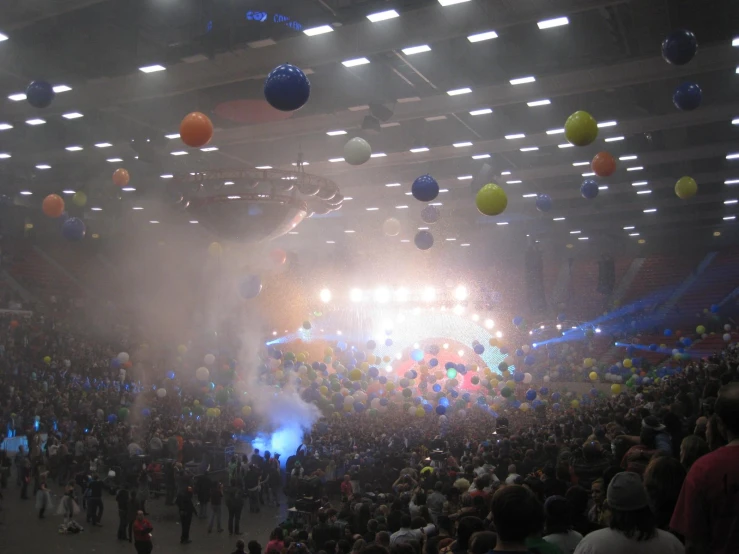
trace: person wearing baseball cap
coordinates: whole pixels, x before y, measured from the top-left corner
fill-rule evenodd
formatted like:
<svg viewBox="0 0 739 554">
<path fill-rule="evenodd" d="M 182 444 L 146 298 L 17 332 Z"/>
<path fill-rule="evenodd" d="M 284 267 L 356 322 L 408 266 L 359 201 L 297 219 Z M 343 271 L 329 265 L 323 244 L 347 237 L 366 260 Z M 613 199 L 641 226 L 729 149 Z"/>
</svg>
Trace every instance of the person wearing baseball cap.
<svg viewBox="0 0 739 554">
<path fill-rule="evenodd" d="M 607 489 L 607 501 L 611 514 L 608 528 L 595 531 L 585 536 L 575 550 L 575 554 L 684 554 L 684 547 L 675 536 L 656 527 L 655 518 L 649 506 L 649 499 L 639 474 L 631 472 L 621 472 L 614 476 Z"/>
</svg>

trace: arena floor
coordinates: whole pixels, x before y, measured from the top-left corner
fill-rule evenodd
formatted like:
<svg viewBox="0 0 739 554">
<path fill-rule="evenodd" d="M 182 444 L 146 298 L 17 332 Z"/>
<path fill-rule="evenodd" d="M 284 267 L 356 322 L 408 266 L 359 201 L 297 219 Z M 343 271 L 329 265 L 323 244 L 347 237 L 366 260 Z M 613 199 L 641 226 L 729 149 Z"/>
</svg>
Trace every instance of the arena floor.
<svg viewBox="0 0 739 554">
<path fill-rule="evenodd" d="M 54 553 L 116 553 L 121 552 L 136 553 L 133 544 L 116 540 L 118 521 L 116 504 L 113 496 L 104 496 L 104 510 L 101 527 L 86 525 L 84 513 L 75 518 L 84 528 L 83 532 L 73 535 L 58 534 L 58 527 L 63 517 L 54 515 L 59 499 L 58 494 L 53 495 L 54 509 L 42 520 L 34 510 L 34 500 L 21 500 L 19 488 L 13 482 L 3 491 L 3 510 L 0 514 L 0 550 L 3 554 Z M 180 545 L 180 526 L 176 507 L 164 506 L 164 497 L 148 502 L 149 518 L 153 525 L 154 552 L 162 553 L 191 551 L 200 554 L 228 554 L 234 551 L 237 537 L 229 537 L 227 529 L 227 510 L 223 507 L 222 517 L 223 533 L 207 533 L 207 520 L 193 519 L 190 535 L 192 542 L 188 545 Z M 249 514 L 247 504 L 241 518 L 241 538 L 247 542 L 256 538 L 265 547 L 272 529 L 286 517 L 286 504 L 282 502 L 279 508 L 263 506 L 259 514 Z M 54 493 L 60 493 L 59 489 L 53 489 Z"/>
</svg>

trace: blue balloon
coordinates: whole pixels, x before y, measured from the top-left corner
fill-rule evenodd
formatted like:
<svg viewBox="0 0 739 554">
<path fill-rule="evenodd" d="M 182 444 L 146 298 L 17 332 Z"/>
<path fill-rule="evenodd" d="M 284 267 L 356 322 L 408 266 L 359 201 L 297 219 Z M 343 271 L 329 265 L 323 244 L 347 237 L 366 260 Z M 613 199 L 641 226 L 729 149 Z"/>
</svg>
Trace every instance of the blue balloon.
<svg viewBox="0 0 739 554">
<path fill-rule="evenodd" d="M 438 196 L 440 188 L 436 180 L 428 174 L 416 178 L 412 185 L 412 189 L 411 190 L 413 197 L 422 202 L 430 202 Z"/>
<path fill-rule="evenodd" d="M 561 407 L 559 403 L 554 403 L 552 406 L 552 407 L 554 411 L 558 411 L 562 408 Z"/>
<path fill-rule="evenodd" d="M 553 392 L 551 396 L 551 400 L 554 402 L 558 402 L 560 400 L 561 396 L 559 392 Z"/>
<path fill-rule="evenodd" d="M 506 355 L 510 352 L 509 351 L 508 347 L 504 346 L 502 347 L 500 347 L 499 350 L 502 355 Z"/>
<path fill-rule="evenodd" d="M 692 344 L 692 340 L 688 337 L 683 337 L 682 340 L 682 344 L 687 347 L 691 345 Z"/>
<path fill-rule="evenodd" d="M 691 31 L 684 29 L 678 29 L 671 32 L 662 42 L 662 57 L 669 63 L 675 65 L 682 65 L 686 64 L 692 60 L 697 51 L 698 45 L 696 37 Z"/>
<path fill-rule="evenodd" d="M 411 357 L 414 361 L 419 362 L 423 361 L 424 356 L 424 352 L 420 349 L 413 349 L 411 353 Z"/>
<path fill-rule="evenodd" d="M 366 344 L 366 348 L 369 350 L 374 350 L 376 347 L 376 342 L 373 340 L 368 340 Z"/>
<path fill-rule="evenodd" d="M 313 370 L 318 371 L 320 368 L 320 363 L 317 361 L 313 361 L 315 362 L 312 362 L 311 366 Z"/>
<path fill-rule="evenodd" d="M 170 370 L 170 371 L 167 372 L 167 377 L 171 380 L 175 378 L 175 372 Z"/>
<path fill-rule="evenodd" d="M 518 357 L 523 357 L 524 355 L 524 353 L 522 349 L 520 348 L 515 351 L 515 355 Z"/>
<path fill-rule="evenodd" d="M 111 361 L 111 367 L 114 369 L 119 369 L 121 366 L 121 362 L 116 358 L 112 358 Z"/>
<path fill-rule="evenodd" d="M 366 357 L 366 355 L 364 352 L 360 351 L 359 351 L 355 353 L 355 357 L 356 361 L 355 360 L 354 365 L 356 365 L 356 362 L 360 362 L 365 361 Z"/>
<path fill-rule="evenodd" d="M 440 405 L 436 407 L 436 410 L 435 410 L 438 415 L 444 415 L 446 412 L 446 407 L 442 405 Z"/>
<path fill-rule="evenodd" d="M 536 208 L 541 212 L 547 212 L 551 210 L 553 203 L 551 197 L 547 194 L 541 194 L 537 196 L 536 203 Z"/>
<path fill-rule="evenodd" d="M 515 316 L 512 321 L 513 325 L 517 327 L 521 325 L 523 322 L 523 318 L 520 316 Z"/>
<path fill-rule="evenodd" d="M 598 185 L 597 181 L 591 179 L 587 179 L 582 183 L 580 191 L 583 198 L 589 199 L 593 199 L 597 197 L 599 192 Z"/>
<path fill-rule="evenodd" d="M 384 342 L 385 346 L 389 347 L 392 346 L 393 342 L 394 341 L 390 338 L 386 338 Z"/>
<path fill-rule="evenodd" d="M 476 354 L 479 355 L 483 354 L 485 350 L 484 346 L 480 344 L 478 344 L 474 346 L 474 349 L 473 349 Z"/>
<path fill-rule="evenodd" d="M 276 348 L 272 350 L 272 357 L 276 359 L 281 359 L 283 356 L 282 352 L 278 349 L 276 349 Z"/>
<path fill-rule="evenodd" d="M 116 422 L 118 418 L 116 414 L 109 414 L 107 420 L 108 422 L 112 424 Z"/>
<path fill-rule="evenodd" d="M 379 370 L 377 367 L 373 366 L 371 366 L 368 370 L 368 375 L 373 378 L 377 378 L 379 374 Z"/>
<path fill-rule="evenodd" d="M 535 399 L 531 404 L 533 408 L 537 408 L 542 405 L 543 405 L 543 402 L 541 400 L 537 399 Z"/>
<path fill-rule="evenodd" d="M 524 358 L 524 363 L 527 365 L 534 365 L 534 364 L 536 361 L 536 359 L 534 355 L 530 354 Z"/>
<path fill-rule="evenodd" d="M 543 396 L 547 396 L 549 393 L 549 389 L 546 387 L 541 387 L 539 391 L 539 394 Z"/>
<path fill-rule="evenodd" d="M 517 383 L 523 382 L 523 381 L 525 377 L 523 373 L 517 372 L 514 376 L 514 381 Z"/>
<path fill-rule="evenodd" d="M 76 217 L 73 217 L 66 220 L 62 226 L 62 233 L 65 238 L 70 241 L 80 241 L 85 237 L 86 229 L 85 223 L 80 219 Z"/>
<path fill-rule="evenodd" d="M 466 392 L 462 394 L 462 398 L 465 402 L 469 402 L 471 397 L 470 393 Z"/>
<path fill-rule="evenodd" d="M 716 313 L 718 313 L 720 308 L 719 305 L 714 304 L 710 306 L 710 311 L 715 314 Z"/>
<path fill-rule="evenodd" d="M 26 88 L 26 99 L 33 107 L 40 108 L 46 108 L 51 104 L 55 97 L 55 93 L 51 84 L 42 80 L 38 80 L 30 83 Z"/>
<path fill-rule="evenodd" d="M 653 352 L 658 350 L 658 345 L 656 344 L 650 344 L 648 348 L 650 351 L 654 351 Z"/>
<path fill-rule="evenodd" d="M 414 238 L 414 242 L 417 248 L 421 250 L 427 250 L 431 248 L 434 243 L 434 239 L 432 234 L 429 231 L 423 230 L 417 233 Z"/>
<path fill-rule="evenodd" d="M 440 210 L 435 206 L 428 205 L 422 210 L 421 214 L 421 218 L 424 223 L 431 224 L 435 223 L 439 220 L 440 216 Z"/>
<path fill-rule="evenodd" d="M 425 402 L 422 406 L 425 412 L 427 413 L 431 413 L 434 409 L 430 404 L 426 403 Z"/>
<path fill-rule="evenodd" d="M 486 405 L 487 401 L 485 397 L 486 396 L 479 396 L 477 399 L 477 403 L 480 405 Z"/>
<path fill-rule="evenodd" d="M 441 387 L 439 384 L 435 384 L 432 386 L 432 390 L 435 392 L 439 392 L 441 391 Z"/>
<path fill-rule="evenodd" d="M 668 329 L 665 329 L 663 333 L 665 337 L 666 336 L 671 336 L 672 334 L 672 330 Z"/>
<path fill-rule="evenodd" d="M 436 367 L 438 364 L 439 363 L 437 359 L 435 358 L 433 358 L 429 360 L 429 364 L 427 364 L 431 367 Z"/>
<path fill-rule="evenodd" d="M 456 364 L 455 368 L 457 371 L 459 373 L 463 375 L 466 374 L 467 370 L 465 365 L 461 363 L 460 364 Z"/>
<path fill-rule="evenodd" d="M 702 101 L 702 90 L 698 84 L 691 82 L 684 82 L 677 86 L 673 95 L 673 104 L 679 109 L 683 111 L 691 111 L 697 109 L 700 105 Z"/>
<path fill-rule="evenodd" d="M 439 405 L 447 407 L 450 403 L 448 398 L 443 396 L 439 399 Z"/>
<path fill-rule="evenodd" d="M 387 382 L 387 377 L 383 375 L 381 375 L 378 379 L 378 381 L 382 384 L 386 384 Z"/>
<path fill-rule="evenodd" d="M 247 299 L 255 298 L 262 290 L 262 285 L 261 278 L 257 275 L 251 274 L 242 279 L 239 285 L 239 292 L 242 298 Z"/>
<path fill-rule="evenodd" d="M 521 405 L 521 403 L 519 400 L 515 400 L 512 402 L 512 406 L 516 409 L 519 409 Z"/>
<path fill-rule="evenodd" d="M 327 364 L 323 363 L 321 363 L 319 367 L 320 367 L 320 371 L 325 372 L 327 372 Z"/>
<path fill-rule="evenodd" d="M 151 412 L 149 408 L 143 408 L 141 412 L 144 417 L 146 417 L 150 416 Z"/>
<path fill-rule="evenodd" d="M 455 389 L 450 389 L 449 393 L 452 398 L 458 398 L 459 394 L 459 392 Z"/>
<path fill-rule="evenodd" d="M 428 347 L 428 351 L 431 355 L 435 356 L 438 355 L 440 351 L 440 347 L 439 346 L 434 344 L 435 345 L 431 345 Z"/>
<path fill-rule="evenodd" d="M 264 82 L 264 96 L 268 103 L 277 110 L 284 111 L 294 111 L 303 107 L 310 97 L 311 86 L 310 82 L 303 71 L 297 67 L 290 64 L 282 64 L 271 71 Z"/>
<path fill-rule="evenodd" d="M 558 321 L 563 322 L 566 320 L 566 314 L 562 313 L 559 313 L 557 317 Z"/>
<path fill-rule="evenodd" d="M 530 389 L 526 391 L 525 396 L 528 401 L 532 401 L 536 399 L 537 393 L 534 389 Z"/>
<path fill-rule="evenodd" d="M 445 363 L 445 369 L 456 369 L 456 364 L 453 362 L 450 361 Z"/>
<path fill-rule="evenodd" d="M 338 341 L 336 346 L 339 351 L 342 351 L 347 349 L 347 343 L 342 341 Z"/>
<path fill-rule="evenodd" d="M 596 397 L 598 396 L 598 390 L 595 388 L 591 388 L 590 393 L 591 396 Z"/>
<path fill-rule="evenodd" d="M 355 412 L 362 412 L 365 408 L 361 401 L 356 401 L 354 404 L 354 408 Z"/>
</svg>

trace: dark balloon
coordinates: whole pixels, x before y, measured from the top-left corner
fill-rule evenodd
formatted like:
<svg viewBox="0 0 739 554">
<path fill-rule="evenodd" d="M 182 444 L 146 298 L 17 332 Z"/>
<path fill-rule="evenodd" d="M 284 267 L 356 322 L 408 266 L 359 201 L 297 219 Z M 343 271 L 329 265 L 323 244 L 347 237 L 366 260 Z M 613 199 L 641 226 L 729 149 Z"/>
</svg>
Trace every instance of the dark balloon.
<svg viewBox="0 0 739 554">
<path fill-rule="evenodd" d="M 243 299 L 251 299 L 257 296 L 261 292 L 262 288 L 261 278 L 257 275 L 248 275 L 243 279 L 239 285 L 239 292 Z"/>
<path fill-rule="evenodd" d="M 679 109 L 683 111 L 691 111 L 697 109 L 700 105 L 702 101 L 702 90 L 698 84 L 689 82 L 683 82 L 676 89 L 673 96 L 673 104 Z"/>
<path fill-rule="evenodd" d="M 551 210 L 553 204 L 552 200 L 550 196 L 546 194 L 542 194 L 537 197 L 536 202 L 536 206 L 539 211 L 543 212 L 547 212 Z"/>
<path fill-rule="evenodd" d="M 424 231 L 420 231 L 415 235 L 414 242 L 418 249 L 422 250 L 426 250 L 430 249 L 434 245 L 434 240 L 433 235 L 428 231 L 422 230 Z"/>
<path fill-rule="evenodd" d="M 37 108 L 46 108 L 51 104 L 55 97 L 55 93 L 51 84 L 45 81 L 32 81 L 27 87 L 25 92 L 28 103 Z"/>
<path fill-rule="evenodd" d="M 411 191 L 414 198 L 424 202 L 429 202 L 435 199 L 439 193 L 439 186 L 436 180 L 428 174 L 419 177 L 413 182 Z"/>
<path fill-rule="evenodd" d="M 290 64 L 284 64 L 275 68 L 267 77 L 264 84 L 264 96 L 268 103 L 273 107 L 281 111 L 294 111 L 303 107 L 310 97 L 310 93 L 311 87 L 310 82 L 303 71 L 297 67 Z"/>
<path fill-rule="evenodd" d="M 84 238 L 86 231 L 86 227 L 84 222 L 78 218 L 73 217 L 66 220 L 62 226 L 62 234 L 67 240 L 74 241 L 79 241 Z"/>
<path fill-rule="evenodd" d="M 684 29 L 679 29 L 671 32 L 662 42 L 662 54 L 664 59 L 669 63 L 676 65 L 684 65 L 691 61 L 697 52 L 698 45 L 696 37 L 691 31 Z"/>
<path fill-rule="evenodd" d="M 599 192 L 598 183 L 594 180 L 590 179 L 586 179 L 582 184 L 580 189 L 582 197 L 588 199 L 593 199 L 597 197 Z"/>
</svg>

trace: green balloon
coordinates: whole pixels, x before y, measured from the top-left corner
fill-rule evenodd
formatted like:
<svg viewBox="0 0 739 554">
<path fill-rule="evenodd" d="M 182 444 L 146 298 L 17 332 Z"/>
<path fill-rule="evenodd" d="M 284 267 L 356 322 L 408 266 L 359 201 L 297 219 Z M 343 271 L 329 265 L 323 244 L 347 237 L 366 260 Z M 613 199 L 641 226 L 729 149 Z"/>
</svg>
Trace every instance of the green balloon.
<svg viewBox="0 0 739 554">
<path fill-rule="evenodd" d="M 507 387 L 503 387 L 500 392 L 501 396 L 508 398 L 512 395 L 513 391 L 509 388 L 506 386 Z"/>
</svg>

